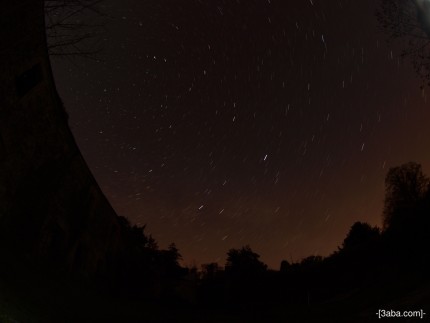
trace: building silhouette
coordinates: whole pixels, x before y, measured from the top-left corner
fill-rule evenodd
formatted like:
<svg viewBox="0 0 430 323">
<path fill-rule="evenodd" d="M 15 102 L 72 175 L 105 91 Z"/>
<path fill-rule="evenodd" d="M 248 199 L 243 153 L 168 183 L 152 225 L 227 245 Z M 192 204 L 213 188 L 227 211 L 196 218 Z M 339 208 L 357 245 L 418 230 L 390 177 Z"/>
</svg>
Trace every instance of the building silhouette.
<svg viewBox="0 0 430 323">
<path fill-rule="evenodd" d="M 116 214 L 97 184 L 81 154 L 68 125 L 67 114 L 57 93 L 51 69 L 46 42 L 43 0 L 17 1 L 3 1 L 0 13 L 0 237 L 2 257 L 19 257 L 55 263 L 69 271 L 75 271 L 90 275 L 108 270 L 121 247 L 121 227 Z"/>
</svg>

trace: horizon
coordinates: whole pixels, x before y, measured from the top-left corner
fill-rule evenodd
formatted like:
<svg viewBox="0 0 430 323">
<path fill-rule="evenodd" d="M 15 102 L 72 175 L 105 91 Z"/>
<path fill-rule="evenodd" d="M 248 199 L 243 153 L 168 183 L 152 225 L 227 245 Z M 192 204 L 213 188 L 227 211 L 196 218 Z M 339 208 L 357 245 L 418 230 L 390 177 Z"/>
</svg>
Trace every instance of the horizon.
<svg viewBox="0 0 430 323">
<path fill-rule="evenodd" d="M 376 21 L 374 1 L 336 3 L 329 1 L 292 3 L 254 1 L 248 4 L 208 2 L 187 2 L 181 5 L 151 1 L 143 3 L 131 0 L 121 4 L 106 0 L 104 10 L 115 17 L 108 21 L 101 61 L 78 59 L 72 64 L 65 60 L 54 59 L 52 64 L 58 90 L 70 117 L 69 123 L 81 151 L 97 181 L 117 213 L 140 225 L 147 224 L 147 228 L 162 248 L 175 241 L 187 263 L 223 262 L 229 249 L 249 244 L 271 268 L 277 268 L 282 259 L 301 259 L 312 254 L 328 255 L 337 248 L 354 222 L 359 221 L 380 226 L 386 170 L 412 160 L 421 163 L 426 171 L 430 168 L 430 132 L 425 122 L 430 116 L 425 88 L 422 92 L 419 79 L 409 62 L 400 60 L 401 43 L 388 44 Z"/>
</svg>

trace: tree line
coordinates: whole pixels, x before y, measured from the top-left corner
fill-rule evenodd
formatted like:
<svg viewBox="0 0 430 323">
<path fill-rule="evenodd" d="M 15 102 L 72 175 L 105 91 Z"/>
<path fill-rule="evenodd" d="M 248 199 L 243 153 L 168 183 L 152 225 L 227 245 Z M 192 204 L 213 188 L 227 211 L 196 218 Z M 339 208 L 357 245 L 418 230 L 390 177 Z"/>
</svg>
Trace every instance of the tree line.
<svg viewBox="0 0 430 323">
<path fill-rule="evenodd" d="M 388 170 L 385 181 L 385 197 L 381 228 L 362 222 L 354 222 L 341 245 L 331 255 L 324 257 L 313 255 L 295 263 L 285 260 L 281 261 L 279 270 L 271 270 L 260 260 L 260 256 L 248 245 L 228 250 L 225 266 L 213 263 L 201 265 L 201 270 L 180 267 L 181 254 L 173 243 L 167 250 L 159 250 L 155 241 L 144 233 L 145 228 L 127 225 L 131 247 L 123 259 L 119 285 L 150 297 L 156 296 L 179 300 L 184 298 L 192 302 L 226 308 L 240 304 L 247 307 L 251 304 L 283 304 L 308 306 L 357 289 L 372 289 L 378 286 L 386 286 L 387 297 L 394 297 L 427 279 L 430 260 L 430 179 L 423 173 L 421 165 L 411 162 Z M 192 290 L 191 295 L 183 296 L 187 288 Z M 397 283 L 388 288 L 393 281 Z"/>
</svg>

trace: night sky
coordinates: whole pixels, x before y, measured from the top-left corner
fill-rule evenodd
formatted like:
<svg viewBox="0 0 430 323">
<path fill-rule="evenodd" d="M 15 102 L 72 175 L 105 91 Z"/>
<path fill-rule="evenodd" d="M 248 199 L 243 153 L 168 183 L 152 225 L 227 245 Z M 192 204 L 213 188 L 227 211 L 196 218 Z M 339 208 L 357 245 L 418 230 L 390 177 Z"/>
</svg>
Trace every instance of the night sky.
<svg viewBox="0 0 430 323">
<path fill-rule="evenodd" d="M 399 59 L 401 44 L 388 44 L 375 19 L 376 0 L 353 1 L 209 0 L 126 0 L 120 1 L 104 0 L 105 12 L 114 17 L 108 21 L 101 61 L 78 59 L 71 62 L 64 59 L 52 60 L 57 87 L 70 118 L 69 122 L 78 144 L 97 181 L 119 215 L 125 216 L 135 223 L 144 224 L 163 249 L 171 242 L 176 242 L 187 266 L 215 261 L 224 265 L 227 250 L 249 244 L 271 268 L 278 268 L 282 259 L 297 261 L 308 255 L 327 255 L 338 248 L 354 221 L 365 221 L 380 226 L 384 194 L 384 178 L 388 168 L 410 161 L 421 162 L 426 173 L 430 172 L 430 109 L 419 79 L 408 62 Z"/>
</svg>

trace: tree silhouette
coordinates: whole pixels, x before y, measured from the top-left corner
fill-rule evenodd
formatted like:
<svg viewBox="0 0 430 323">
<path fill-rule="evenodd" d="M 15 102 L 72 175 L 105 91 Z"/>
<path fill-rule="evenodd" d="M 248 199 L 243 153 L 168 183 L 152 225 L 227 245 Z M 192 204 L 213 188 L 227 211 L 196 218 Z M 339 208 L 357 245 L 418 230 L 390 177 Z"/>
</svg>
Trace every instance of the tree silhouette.
<svg viewBox="0 0 430 323">
<path fill-rule="evenodd" d="M 168 247 L 167 253 L 166 253 L 169 263 L 175 266 L 179 267 L 179 262 L 182 258 L 181 254 L 179 253 L 179 249 L 177 248 L 175 243 L 171 243 Z"/>
<path fill-rule="evenodd" d="M 369 224 L 361 222 L 354 223 L 346 237 L 343 242 L 341 251 L 342 250 L 346 252 L 353 252 L 359 250 L 367 249 L 377 241 L 380 237 L 380 233 L 379 228 L 375 227 L 371 227 Z"/>
<path fill-rule="evenodd" d="M 282 260 L 280 266 L 280 272 L 285 273 L 286 273 L 290 270 L 291 266 L 291 264 L 286 260 Z"/>
<path fill-rule="evenodd" d="M 426 0 L 380 0 L 380 7 L 376 14 L 378 20 L 383 30 L 388 34 L 391 39 L 404 39 L 406 43 L 401 55 L 403 57 L 410 57 L 414 68 L 420 77 L 430 85 L 430 3 Z"/>
<path fill-rule="evenodd" d="M 315 269 L 313 268 L 320 266 L 323 262 L 323 258 L 320 256 L 316 255 L 312 255 L 305 258 L 300 262 L 300 266 L 305 269 Z"/>
<path fill-rule="evenodd" d="M 385 245 L 390 258 L 395 262 L 397 261 L 405 267 L 413 265 L 417 267 L 425 264 L 429 264 L 430 226 L 430 219 L 429 178 L 422 173 L 421 165 L 413 162 L 390 169 L 386 178 L 386 194 L 384 212 L 383 214 L 384 226 L 383 236 Z"/>
<path fill-rule="evenodd" d="M 391 168 L 388 172 L 385 179 L 386 191 L 383 215 L 383 226 L 384 230 L 390 229 L 402 230 L 402 226 L 407 225 L 413 221 L 407 216 L 412 217 L 425 199 L 429 189 L 429 178 L 423 174 L 421 165 L 414 162 L 410 162 L 400 166 Z"/>
<path fill-rule="evenodd" d="M 202 267 L 202 275 L 204 279 L 213 279 L 217 273 L 220 269 L 218 263 L 214 262 L 212 263 L 204 264 L 200 267 Z"/>
<path fill-rule="evenodd" d="M 248 244 L 240 249 L 230 249 L 227 254 L 226 270 L 237 273 L 259 273 L 263 272 L 267 269 L 267 265 L 266 265 L 258 259 L 260 257 L 257 253 L 253 252 Z"/>
</svg>

